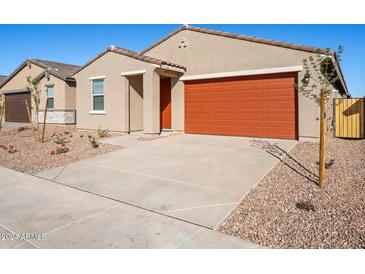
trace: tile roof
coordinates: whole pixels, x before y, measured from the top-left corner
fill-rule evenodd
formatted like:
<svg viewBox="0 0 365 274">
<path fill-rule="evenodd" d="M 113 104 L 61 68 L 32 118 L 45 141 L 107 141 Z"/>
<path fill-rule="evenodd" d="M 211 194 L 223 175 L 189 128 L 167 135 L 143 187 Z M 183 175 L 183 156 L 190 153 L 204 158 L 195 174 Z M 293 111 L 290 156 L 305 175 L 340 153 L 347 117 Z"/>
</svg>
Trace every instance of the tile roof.
<svg viewBox="0 0 365 274">
<path fill-rule="evenodd" d="M 112 52 L 116 53 L 132 58 L 145 62 L 153 64 L 160 66 L 166 66 L 172 68 L 174 68 L 186 71 L 187 70 L 184 66 L 154 58 L 147 56 L 143 54 L 126 49 L 120 47 L 112 46 L 99 54 L 94 58 L 78 69 L 74 74 L 74 75 L 89 65 L 102 56 L 108 52 Z"/>
<path fill-rule="evenodd" d="M 25 60 L 22 64 L 0 83 L 0 88 L 8 82 L 14 76 L 25 66 L 26 66 L 28 61 L 43 68 L 45 71 L 44 71 L 36 77 L 38 77 L 42 76 L 47 71 L 46 70 L 52 75 L 65 81 L 75 81 L 72 77 L 74 73 L 80 66 L 51 61 L 44 60 L 32 58 L 28 58 L 30 59 Z"/>
<path fill-rule="evenodd" d="M 117 47 L 112 47 L 111 46 L 110 51 L 117 53 L 133 58 L 146 62 L 158 65 L 163 65 L 176 68 L 181 69 L 186 71 L 186 67 L 177 64 L 147 56 L 143 54 L 128 50 L 123 48 Z"/>
<path fill-rule="evenodd" d="M 44 60 L 36 59 L 32 59 L 29 59 L 31 62 L 43 68 L 49 72 L 51 74 L 63 80 L 72 80 L 72 77 L 76 71 L 81 67 L 77 65 L 75 65 L 62 63 L 58 62 Z"/>
<path fill-rule="evenodd" d="M 5 80 L 7 77 L 8 76 L 0 75 L 0 86 L 4 80 L 5 82 Z"/>
<path fill-rule="evenodd" d="M 161 39 L 140 53 L 144 54 L 155 47 L 167 40 L 171 37 L 184 30 L 188 30 L 202 33 L 220 36 L 229 38 L 241 40 L 258 43 L 281 47 L 290 49 L 297 50 L 314 53 L 320 53 L 334 56 L 335 59 L 338 64 L 339 72 L 341 76 L 344 88 L 347 94 L 348 90 L 344 78 L 344 76 L 338 62 L 336 52 L 328 49 L 319 48 L 315 47 L 302 45 L 291 43 L 284 42 L 250 36 L 237 34 L 198 27 L 186 25 L 184 25 L 179 28 Z"/>
<path fill-rule="evenodd" d="M 264 44 L 281 47 L 309 52 L 317 53 L 317 52 L 329 54 L 333 54 L 336 52 L 324 49 L 296 44 L 289 43 L 267 39 L 259 38 L 259 37 L 243 35 L 220 31 L 197 27 L 193 26 L 183 25 L 183 26 L 171 33 L 161 39 L 154 44 L 142 51 L 142 55 L 181 31 L 188 30 L 208 34 L 214 35 L 246 41 Z"/>
</svg>

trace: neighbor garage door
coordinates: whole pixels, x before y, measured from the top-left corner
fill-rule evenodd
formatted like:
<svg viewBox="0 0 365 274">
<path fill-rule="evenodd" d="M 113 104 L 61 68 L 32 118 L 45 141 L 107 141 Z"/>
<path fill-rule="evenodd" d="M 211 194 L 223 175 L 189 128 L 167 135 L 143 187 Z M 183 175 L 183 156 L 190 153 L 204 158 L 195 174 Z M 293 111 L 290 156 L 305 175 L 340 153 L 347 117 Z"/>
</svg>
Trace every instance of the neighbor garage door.
<svg viewBox="0 0 365 274">
<path fill-rule="evenodd" d="M 22 92 L 20 93 L 11 93 L 5 94 L 5 121 L 8 122 L 16 122 L 27 123 L 30 121 L 29 120 L 26 107 L 25 100 L 27 100 L 29 106 L 31 102 L 30 92 Z"/>
<path fill-rule="evenodd" d="M 267 75 L 190 81 L 185 82 L 185 133 L 208 134 L 259 137 L 293 139 L 297 139 L 297 114 L 295 85 L 296 79 L 295 74 L 278 74 L 274 75 Z"/>
</svg>

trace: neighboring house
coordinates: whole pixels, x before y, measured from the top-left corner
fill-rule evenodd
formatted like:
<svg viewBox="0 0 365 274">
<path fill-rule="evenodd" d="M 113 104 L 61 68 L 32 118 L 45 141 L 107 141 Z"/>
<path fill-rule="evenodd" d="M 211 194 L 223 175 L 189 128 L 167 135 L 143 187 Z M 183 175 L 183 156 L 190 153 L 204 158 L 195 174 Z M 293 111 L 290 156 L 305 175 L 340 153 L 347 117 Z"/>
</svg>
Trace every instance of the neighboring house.
<svg viewBox="0 0 365 274">
<path fill-rule="evenodd" d="M 76 107 L 76 81 L 72 76 L 79 67 L 79 66 L 50 61 L 35 59 L 28 59 L 21 64 L 14 72 L 7 77 L 5 81 L 0 84 L 0 93 L 4 94 L 5 98 L 5 121 L 10 122 L 29 122 L 25 100 L 30 106 L 32 103 L 31 96 L 26 88 L 27 84 L 27 77 L 31 77 L 31 79 L 40 79 L 39 83 L 41 91 L 40 110 L 38 117 L 39 122 L 43 122 L 43 115 L 47 99 L 48 97 L 48 106 L 47 123 L 66 124 L 74 124 L 76 121 L 75 111 Z M 33 109 L 32 114 L 32 120 L 35 121 L 36 116 Z"/>
<path fill-rule="evenodd" d="M 4 82 L 7 77 L 8 76 L 0 75 L 0 85 Z"/>
<path fill-rule="evenodd" d="M 319 137 L 319 107 L 311 100 L 296 91 L 295 84 L 302 86 L 302 80 L 307 72 L 303 70 L 303 59 L 314 55 L 318 52 L 317 48 L 291 44 L 258 38 L 187 26 L 183 26 L 159 41 L 141 53 L 137 53 L 116 47 L 110 47 L 78 70 L 76 74 L 78 101 L 77 99 L 78 128 L 96 129 L 100 126 L 115 131 L 127 132 L 141 130 L 148 134 L 158 134 L 165 129 L 189 133 L 293 139 L 315 138 Z M 341 71 L 337 69 L 339 79 L 334 87 L 334 91 L 331 97 L 347 97 L 348 93 Z M 335 64 L 337 60 L 334 52 L 330 52 L 328 56 Z M 329 53 L 324 50 L 320 50 L 321 54 Z"/>
</svg>

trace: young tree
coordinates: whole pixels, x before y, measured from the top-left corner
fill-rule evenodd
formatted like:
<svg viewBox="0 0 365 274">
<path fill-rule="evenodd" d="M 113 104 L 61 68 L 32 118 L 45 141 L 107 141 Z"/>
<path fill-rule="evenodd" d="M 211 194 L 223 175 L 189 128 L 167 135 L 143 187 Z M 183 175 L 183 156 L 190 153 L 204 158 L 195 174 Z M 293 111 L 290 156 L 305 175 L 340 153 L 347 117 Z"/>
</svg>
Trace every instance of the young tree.
<svg viewBox="0 0 365 274">
<path fill-rule="evenodd" d="M 302 85 L 298 87 L 298 91 L 308 98 L 312 99 L 320 108 L 320 139 L 319 162 L 319 184 L 321 188 L 324 186 L 325 170 L 326 139 L 326 135 L 328 128 L 326 119 L 328 110 L 327 105 L 330 95 L 334 88 L 335 84 L 339 79 L 339 65 L 343 52 L 343 47 L 339 45 L 337 52 L 333 52 L 328 49 L 325 52 L 318 50 L 315 55 L 303 60 L 303 66 L 306 72 L 302 81 Z M 318 89 L 320 90 L 318 94 Z"/>
<path fill-rule="evenodd" d="M 30 119 L 33 128 L 34 129 L 32 130 L 37 132 L 37 139 L 39 142 L 39 121 L 38 117 L 41 93 L 40 84 L 40 80 L 38 79 L 32 79 L 29 75 L 27 78 L 27 83 L 28 83 L 26 87 L 27 91 L 30 92 L 35 114 L 35 121 L 36 125 L 35 127 Z M 31 113 L 32 106 L 28 106 L 29 113 Z"/>
</svg>

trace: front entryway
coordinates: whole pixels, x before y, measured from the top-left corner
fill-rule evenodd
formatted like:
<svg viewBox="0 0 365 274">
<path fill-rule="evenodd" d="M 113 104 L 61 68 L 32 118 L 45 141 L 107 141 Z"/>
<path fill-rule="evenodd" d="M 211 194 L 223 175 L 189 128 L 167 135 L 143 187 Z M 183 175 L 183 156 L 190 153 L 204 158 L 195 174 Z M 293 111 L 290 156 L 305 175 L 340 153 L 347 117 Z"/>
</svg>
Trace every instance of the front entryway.
<svg viewBox="0 0 365 274">
<path fill-rule="evenodd" d="M 169 78 L 161 78 L 160 81 L 160 115 L 161 129 L 171 129 L 171 79 Z"/>
</svg>

